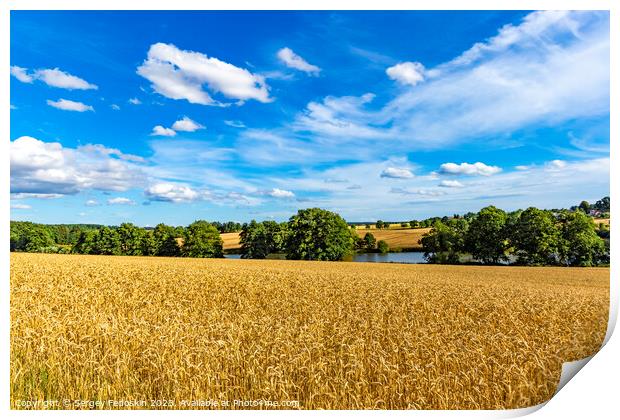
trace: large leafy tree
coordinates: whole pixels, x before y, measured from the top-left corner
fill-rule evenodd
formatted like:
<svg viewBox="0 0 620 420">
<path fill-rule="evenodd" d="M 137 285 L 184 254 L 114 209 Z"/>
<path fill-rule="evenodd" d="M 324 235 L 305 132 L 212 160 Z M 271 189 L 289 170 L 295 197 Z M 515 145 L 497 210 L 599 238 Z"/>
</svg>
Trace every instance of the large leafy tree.
<svg viewBox="0 0 620 420">
<path fill-rule="evenodd" d="M 489 206 L 482 209 L 471 221 L 468 229 L 465 241 L 466 250 L 471 253 L 473 258 L 487 264 L 491 263 L 495 264 L 507 259 L 506 254 L 507 247 L 506 228 L 507 215 L 504 211 L 493 206 Z"/>
<path fill-rule="evenodd" d="M 434 222 L 432 229 L 420 239 L 424 252 L 424 256 L 427 261 L 431 263 L 457 264 L 460 260 L 460 255 L 464 250 L 464 240 L 468 225 L 467 221 L 463 219 L 451 219 L 446 222 L 438 221 Z"/>
<path fill-rule="evenodd" d="M 143 237 L 145 233 L 145 230 L 130 223 L 122 223 L 117 230 L 120 242 L 120 253 L 123 255 L 143 255 Z"/>
<path fill-rule="evenodd" d="M 518 219 L 511 228 L 510 237 L 510 241 L 516 255 L 518 264 L 533 265 L 551 265 L 556 264 L 559 255 L 561 239 L 560 230 L 557 224 L 556 220 L 551 212 L 531 207 L 521 213 Z"/>
<path fill-rule="evenodd" d="M 253 220 L 248 224 L 244 224 L 240 234 L 241 254 L 241 258 L 262 259 L 266 258 L 270 254 L 284 252 L 287 229 L 285 223 L 279 224 L 274 221 L 257 222 Z"/>
<path fill-rule="evenodd" d="M 160 223 L 153 229 L 153 239 L 155 251 L 155 255 L 162 256 L 179 256 L 181 251 L 177 238 L 178 231 L 173 227 Z"/>
<path fill-rule="evenodd" d="M 287 259 L 314 260 L 327 260 L 331 261 L 340 260 L 353 252 L 354 244 L 354 238 L 345 220 L 337 214 L 329 211 L 317 208 L 299 210 L 297 214 L 291 217 L 288 224 L 289 232 L 286 244 L 287 254 Z"/>
<path fill-rule="evenodd" d="M 561 261 L 564 265 L 577 266 L 591 266 L 595 265 L 605 258 L 606 251 L 605 246 L 605 242 L 597 234 L 593 220 L 581 211 L 574 212 L 564 212 L 559 216 L 562 222 L 561 233 L 560 257 Z"/>
<path fill-rule="evenodd" d="M 91 253 L 99 255 L 121 255 L 121 244 L 119 235 L 116 229 L 105 226 L 98 230 L 96 235 L 94 237 L 94 242 L 91 248 Z"/>
<path fill-rule="evenodd" d="M 194 222 L 188 226 L 185 233 L 182 251 L 184 256 L 200 258 L 219 258 L 223 257 L 223 242 L 220 236 L 219 230 L 209 223 L 203 220 L 199 220 Z"/>
</svg>

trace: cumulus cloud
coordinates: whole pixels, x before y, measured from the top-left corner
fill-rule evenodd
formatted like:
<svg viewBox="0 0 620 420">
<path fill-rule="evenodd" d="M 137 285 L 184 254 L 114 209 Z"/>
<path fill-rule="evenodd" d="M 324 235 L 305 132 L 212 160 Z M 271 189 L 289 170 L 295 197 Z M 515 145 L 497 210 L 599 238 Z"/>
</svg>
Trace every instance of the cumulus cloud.
<svg viewBox="0 0 620 420">
<path fill-rule="evenodd" d="M 459 175 L 475 175 L 488 176 L 493 175 L 498 173 L 502 170 L 500 167 L 487 165 L 481 162 L 476 162 L 472 164 L 468 163 L 464 163 L 458 164 L 449 162 L 451 163 L 445 163 L 440 166 L 440 173 L 444 174 Z"/>
<path fill-rule="evenodd" d="M 116 104 L 111 104 L 110 106 L 112 109 L 117 111 L 121 109 L 120 106 L 119 106 Z"/>
<path fill-rule="evenodd" d="M 268 195 L 275 198 L 291 198 L 295 197 L 295 194 L 291 191 L 281 189 L 277 188 L 273 188 L 271 191 L 267 192 L 267 196 Z"/>
<path fill-rule="evenodd" d="M 277 56 L 287 67 L 302 71 L 312 75 L 317 75 L 321 70 L 318 66 L 310 64 L 300 56 L 291 49 L 287 47 L 281 49 L 277 52 Z"/>
<path fill-rule="evenodd" d="M 99 204 L 98 200 L 90 199 L 85 202 L 85 205 L 91 207 L 98 206 Z"/>
<path fill-rule="evenodd" d="M 424 76 L 425 68 L 420 62 L 402 62 L 386 69 L 386 73 L 390 79 L 394 80 L 400 83 L 400 84 L 414 86 L 424 80 Z"/>
<path fill-rule="evenodd" d="M 129 103 L 133 105 L 139 105 L 143 103 L 139 100 L 140 99 L 134 97 L 129 99 L 128 102 Z"/>
<path fill-rule="evenodd" d="M 29 69 L 17 66 L 11 66 L 10 71 L 11 75 L 21 82 L 26 83 L 32 83 L 34 79 L 33 76 L 28 74 L 27 71 Z"/>
<path fill-rule="evenodd" d="M 196 122 L 186 116 L 176 122 L 172 125 L 172 129 L 176 131 L 193 132 L 205 128 L 204 126 Z"/>
<path fill-rule="evenodd" d="M 464 187 L 464 184 L 456 180 L 444 180 L 440 182 L 439 186 L 449 188 L 460 188 Z"/>
<path fill-rule="evenodd" d="M 150 81 L 154 91 L 168 98 L 180 100 L 184 99 L 191 103 L 206 105 L 222 105 L 217 101 L 208 93 L 221 94 L 227 98 L 243 101 L 252 99 L 266 103 L 272 100 L 269 96 L 269 89 L 262 75 L 253 74 L 247 70 L 198 52 L 182 50 L 171 44 L 157 43 L 150 46 L 147 58 L 137 70 L 138 74 Z"/>
<path fill-rule="evenodd" d="M 110 205 L 136 205 L 135 201 L 125 197 L 116 197 L 107 200 L 107 204 Z"/>
<path fill-rule="evenodd" d="M 380 177 L 383 178 L 406 179 L 410 179 L 414 177 L 414 174 L 409 169 L 405 168 L 389 167 L 382 171 Z"/>
<path fill-rule="evenodd" d="M 154 136 L 163 136 L 172 137 L 176 135 L 177 133 L 173 130 L 169 128 L 166 128 L 160 125 L 154 126 L 151 135 Z"/>
<path fill-rule="evenodd" d="M 94 111 L 94 108 L 81 102 L 78 102 L 61 98 L 57 101 L 47 100 L 48 105 L 58 109 L 69 111 L 81 112 L 90 111 Z"/>
<path fill-rule="evenodd" d="M 22 195 L 28 194 L 38 198 L 52 198 L 62 194 L 72 194 L 91 189 L 103 191 L 124 191 L 141 185 L 144 181 L 145 175 L 141 168 L 131 161 L 127 159 L 130 155 L 117 156 L 114 149 L 109 149 L 99 145 L 80 146 L 76 148 L 68 148 L 56 142 L 45 142 L 32 137 L 24 136 L 11 142 L 10 151 L 10 172 L 11 194 Z"/>
<path fill-rule="evenodd" d="M 187 186 L 170 183 L 157 183 L 148 187 L 144 192 L 148 199 L 152 201 L 159 201 L 179 203 L 180 202 L 188 202 L 196 200 L 200 198 L 200 193 Z"/>
<path fill-rule="evenodd" d="M 28 74 L 28 69 L 17 66 L 11 66 L 11 74 L 20 81 L 26 83 L 31 83 L 35 80 L 40 80 L 49 86 L 71 90 L 85 90 L 98 89 L 98 86 L 90 83 L 85 80 L 56 68 L 52 69 L 40 69 L 36 70 L 32 73 Z"/>
</svg>

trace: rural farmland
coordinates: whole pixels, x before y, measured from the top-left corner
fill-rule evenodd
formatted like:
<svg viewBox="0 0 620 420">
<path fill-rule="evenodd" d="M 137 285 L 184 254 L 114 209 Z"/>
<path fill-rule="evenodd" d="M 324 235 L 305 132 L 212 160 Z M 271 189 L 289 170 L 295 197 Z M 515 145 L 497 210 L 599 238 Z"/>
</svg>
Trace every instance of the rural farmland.
<svg viewBox="0 0 620 420">
<path fill-rule="evenodd" d="M 337 263 L 331 262 L 95 256 L 11 253 L 11 405 L 14 409 L 18 400 L 84 399 L 97 400 L 172 400 L 175 405 L 146 408 L 181 408 L 179 401 L 190 399 L 298 401 L 301 409 L 409 408 L 422 409 L 494 409 L 527 407 L 548 400 L 556 389 L 563 362 L 584 358 L 597 351 L 606 332 L 609 301 L 609 268 L 495 267 Z"/>
<path fill-rule="evenodd" d="M 401 248 L 402 249 L 412 249 L 421 250 L 422 248 L 418 241 L 421 239 L 424 234 L 430 231 L 430 228 L 402 229 L 403 228 L 387 229 L 373 229 L 357 228 L 356 231 L 359 237 L 363 237 L 368 232 L 372 233 L 377 241 L 383 240 L 387 242 L 389 247 L 393 249 Z M 221 237 L 223 241 L 223 250 L 230 251 L 240 250 L 239 236 L 239 232 L 233 232 L 231 233 L 222 233 Z"/>
</svg>

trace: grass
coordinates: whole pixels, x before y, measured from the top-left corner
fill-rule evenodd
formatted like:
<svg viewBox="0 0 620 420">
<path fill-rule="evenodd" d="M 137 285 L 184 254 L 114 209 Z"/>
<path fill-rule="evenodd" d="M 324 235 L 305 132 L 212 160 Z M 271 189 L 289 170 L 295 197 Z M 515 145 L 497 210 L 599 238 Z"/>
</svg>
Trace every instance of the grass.
<svg viewBox="0 0 620 420">
<path fill-rule="evenodd" d="M 299 401 L 301 409 L 407 408 L 424 409 L 496 409 L 524 407 L 544 402 L 553 395 L 561 373 L 561 363 L 593 355 L 602 343 L 607 324 L 609 300 L 609 269 L 444 266 L 356 263 L 124 257 L 29 254 L 11 254 L 11 349 L 10 370 L 11 406 L 16 409 L 18 400 L 42 401 L 47 399 L 116 400 L 240 400 Z"/>
</svg>

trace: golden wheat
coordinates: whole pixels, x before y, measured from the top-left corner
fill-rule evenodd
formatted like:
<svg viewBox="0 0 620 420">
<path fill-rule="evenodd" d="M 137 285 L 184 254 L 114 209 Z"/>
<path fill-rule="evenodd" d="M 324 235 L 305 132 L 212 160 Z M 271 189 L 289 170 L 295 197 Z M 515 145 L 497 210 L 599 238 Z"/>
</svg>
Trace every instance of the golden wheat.
<svg viewBox="0 0 620 420">
<path fill-rule="evenodd" d="M 83 401 L 144 400 L 149 408 L 182 408 L 180 401 L 298 401 L 301 409 L 411 408 L 426 409 L 494 409 L 526 407 L 550 399 L 560 377 L 561 363 L 591 355 L 600 347 L 607 324 L 609 297 L 609 269 L 482 267 L 275 261 L 257 261 L 11 254 L 11 404 L 14 409 L 28 407 L 22 403 L 55 400 Z M 174 406 L 157 402 L 172 401 Z"/>
</svg>

